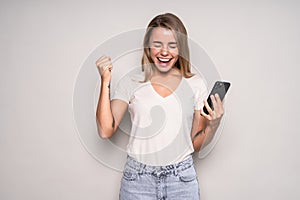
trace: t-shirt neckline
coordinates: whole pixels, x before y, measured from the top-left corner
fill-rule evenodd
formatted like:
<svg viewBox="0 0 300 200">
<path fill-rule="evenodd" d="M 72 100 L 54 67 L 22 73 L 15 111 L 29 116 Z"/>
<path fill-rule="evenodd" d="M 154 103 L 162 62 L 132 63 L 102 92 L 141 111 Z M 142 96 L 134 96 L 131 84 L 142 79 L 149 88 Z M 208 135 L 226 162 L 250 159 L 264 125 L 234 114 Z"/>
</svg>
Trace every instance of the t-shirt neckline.
<svg viewBox="0 0 300 200">
<path fill-rule="evenodd" d="M 175 95 L 180 88 L 184 80 L 184 77 L 181 77 L 181 79 L 179 83 L 175 89 L 174 91 L 167 96 L 165 97 L 161 96 L 154 88 L 150 80 L 149 79 L 148 83 L 153 93 L 161 99 L 165 100 L 173 96 L 175 92 Z"/>
</svg>

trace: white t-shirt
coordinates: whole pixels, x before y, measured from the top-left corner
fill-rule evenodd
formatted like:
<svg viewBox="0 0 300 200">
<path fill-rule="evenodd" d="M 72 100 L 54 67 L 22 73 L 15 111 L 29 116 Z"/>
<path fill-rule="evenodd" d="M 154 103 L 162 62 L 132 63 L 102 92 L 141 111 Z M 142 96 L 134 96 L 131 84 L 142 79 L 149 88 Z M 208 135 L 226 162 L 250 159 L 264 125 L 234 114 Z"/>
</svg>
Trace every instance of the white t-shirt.
<svg viewBox="0 0 300 200">
<path fill-rule="evenodd" d="M 131 132 L 129 142 L 127 146 L 127 153 L 138 161 L 148 165 L 157 166 L 163 166 L 177 163 L 183 160 L 194 151 L 191 138 L 191 132 L 194 110 L 200 110 L 203 106 L 203 101 L 207 96 L 207 88 L 203 79 L 197 74 L 190 78 L 182 78 L 179 84 L 173 93 L 166 97 L 160 96 L 154 89 L 150 82 L 140 82 L 144 80 L 144 73 L 138 68 L 125 75 L 118 83 L 114 92 L 111 96 L 111 99 L 119 99 L 128 103 L 128 107 L 132 124 Z"/>
</svg>

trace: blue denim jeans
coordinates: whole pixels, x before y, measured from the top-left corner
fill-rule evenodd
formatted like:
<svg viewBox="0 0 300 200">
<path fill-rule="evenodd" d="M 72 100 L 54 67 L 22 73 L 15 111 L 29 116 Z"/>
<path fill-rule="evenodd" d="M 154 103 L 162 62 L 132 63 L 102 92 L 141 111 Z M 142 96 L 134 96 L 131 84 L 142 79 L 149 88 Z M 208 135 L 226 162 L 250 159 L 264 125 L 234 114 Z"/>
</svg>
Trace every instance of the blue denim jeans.
<svg viewBox="0 0 300 200">
<path fill-rule="evenodd" d="M 120 195 L 119 196 L 120 200 L 190 200 L 200 200 L 200 192 L 198 184 L 198 180 L 193 163 L 193 159 L 191 155 L 187 159 L 176 164 L 165 166 L 151 166 L 143 164 L 128 156 L 127 161 L 125 166 L 121 183 Z"/>
</svg>

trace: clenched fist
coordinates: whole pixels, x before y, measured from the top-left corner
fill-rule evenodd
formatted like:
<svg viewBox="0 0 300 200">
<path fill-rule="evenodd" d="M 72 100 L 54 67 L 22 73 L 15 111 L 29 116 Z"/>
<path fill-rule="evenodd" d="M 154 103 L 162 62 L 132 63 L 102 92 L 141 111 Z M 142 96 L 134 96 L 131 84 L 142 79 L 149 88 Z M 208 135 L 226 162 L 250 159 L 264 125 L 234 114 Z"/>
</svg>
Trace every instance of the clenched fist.
<svg viewBox="0 0 300 200">
<path fill-rule="evenodd" d="M 113 67 L 112 64 L 110 57 L 106 56 L 102 56 L 96 61 L 96 65 L 99 71 L 99 73 L 101 77 L 102 81 L 109 83 L 110 83 L 111 79 L 111 71 Z"/>
</svg>

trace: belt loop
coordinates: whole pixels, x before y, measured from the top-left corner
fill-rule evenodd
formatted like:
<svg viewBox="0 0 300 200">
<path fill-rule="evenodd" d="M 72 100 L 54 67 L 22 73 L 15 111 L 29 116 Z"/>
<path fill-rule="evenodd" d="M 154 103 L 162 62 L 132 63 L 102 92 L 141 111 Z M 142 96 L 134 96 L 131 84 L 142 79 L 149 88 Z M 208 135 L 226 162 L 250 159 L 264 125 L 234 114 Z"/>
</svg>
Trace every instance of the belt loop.
<svg viewBox="0 0 300 200">
<path fill-rule="evenodd" d="M 177 168 L 176 164 L 173 165 L 174 169 L 174 175 L 177 176 L 178 174 Z"/>
<path fill-rule="evenodd" d="M 139 174 L 143 174 L 144 165 L 141 163 L 139 163 Z"/>
</svg>

